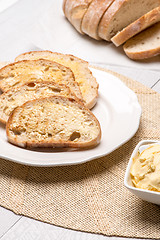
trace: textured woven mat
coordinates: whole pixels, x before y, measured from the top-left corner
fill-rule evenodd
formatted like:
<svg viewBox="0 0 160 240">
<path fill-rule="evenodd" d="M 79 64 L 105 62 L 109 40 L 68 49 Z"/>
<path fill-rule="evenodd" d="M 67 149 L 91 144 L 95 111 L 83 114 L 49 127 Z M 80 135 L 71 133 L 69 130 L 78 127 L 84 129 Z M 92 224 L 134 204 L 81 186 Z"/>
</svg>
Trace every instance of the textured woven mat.
<svg viewBox="0 0 160 240">
<path fill-rule="evenodd" d="M 115 73 L 113 74 L 117 76 L 130 88 L 137 94 L 140 103 L 142 107 L 142 116 L 139 129 L 135 136 L 128 142 L 108 156 L 77 166 L 68 166 L 49 168 L 42 168 L 23 166 L 4 160 L 0 160 L 0 205 L 9 209 L 16 213 L 31 217 L 39 220 L 67 228 L 113 236 L 148 238 L 160 238 L 160 207 L 158 206 L 141 200 L 132 194 L 124 187 L 123 182 L 126 167 L 131 154 L 135 146 L 140 140 L 153 138 L 160 139 L 160 96 L 159 94 L 137 82 Z"/>
</svg>

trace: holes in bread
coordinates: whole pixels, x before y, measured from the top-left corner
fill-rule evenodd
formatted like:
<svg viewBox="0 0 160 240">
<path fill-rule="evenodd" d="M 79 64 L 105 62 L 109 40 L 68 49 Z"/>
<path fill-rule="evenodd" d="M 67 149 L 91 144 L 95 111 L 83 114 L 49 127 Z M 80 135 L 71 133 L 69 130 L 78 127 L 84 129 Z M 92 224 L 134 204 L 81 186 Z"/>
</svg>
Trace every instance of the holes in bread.
<svg viewBox="0 0 160 240">
<path fill-rule="evenodd" d="M 57 68 L 52 68 L 52 72 L 58 72 L 60 70 Z"/>
<path fill-rule="evenodd" d="M 48 67 L 45 67 L 44 71 L 48 71 L 50 67 L 51 66 L 46 66 Z"/>
<path fill-rule="evenodd" d="M 10 73 L 9 77 L 15 77 L 15 74 L 11 73 Z"/>
<path fill-rule="evenodd" d="M 79 132 L 75 131 L 70 135 L 70 139 L 68 140 L 73 141 L 80 138 L 81 136 L 81 134 Z"/>
<path fill-rule="evenodd" d="M 70 59 L 72 61 L 74 61 L 74 57 L 71 56 Z"/>
<path fill-rule="evenodd" d="M 73 98 L 70 98 L 70 102 L 74 103 L 75 102 L 77 101 Z"/>
<path fill-rule="evenodd" d="M 51 90 L 55 93 L 60 93 L 61 91 L 61 89 L 57 87 L 50 87 Z"/>
<path fill-rule="evenodd" d="M 63 68 L 62 73 L 66 73 L 66 69 L 64 69 Z"/>
<path fill-rule="evenodd" d="M 43 58 L 41 58 L 43 57 L 39 58 L 39 61 L 42 66 L 46 66 L 46 63 L 45 63 Z M 37 60 L 38 60 L 38 59 L 37 58 Z M 45 60 L 46 62 L 46 59 Z"/>
<path fill-rule="evenodd" d="M 4 77 L 2 76 L 0 76 L 0 80 L 3 80 Z"/>
<path fill-rule="evenodd" d="M 14 129 L 12 130 L 15 136 L 16 134 L 17 136 L 22 134 L 22 133 L 26 132 L 26 129 L 24 128 L 22 129 Z"/>
<path fill-rule="evenodd" d="M 16 130 L 14 130 L 14 134 L 16 135 L 20 135 L 22 133 L 20 131 Z"/>
<path fill-rule="evenodd" d="M 19 84 L 20 84 L 20 81 L 17 81 L 16 83 L 11 86 L 14 87 Z"/>
<path fill-rule="evenodd" d="M 5 106 L 3 110 L 5 113 L 7 111 L 8 107 L 9 106 Z"/>
<path fill-rule="evenodd" d="M 14 130 L 13 131 L 14 135 L 18 135 L 17 136 L 22 134 L 22 133 L 26 132 L 26 129 L 22 129 L 20 130 L 16 129 Z"/>
<path fill-rule="evenodd" d="M 48 133 L 48 137 L 51 138 L 52 136 L 52 134 L 50 133 Z"/>
<path fill-rule="evenodd" d="M 66 69 L 63 69 L 62 71 L 62 75 L 63 77 L 66 76 L 67 72 Z"/>
<path fill-rule="evenodd" d="M 8 94 L 8 98 L 11 98 L 13 96 L 10 92 L 10 94 Z"/>
<path fill-rule="evenodd" d="M 41 112 L 44 113 L 45 111 L 45 107 L 43 106 L 41 106 Z"/>
<path fill-rule="evenodd" d="M 27 86 L 32 88 L 35 87 L 35 83 L 31 82 L 27 84 Z"/>
</svg>

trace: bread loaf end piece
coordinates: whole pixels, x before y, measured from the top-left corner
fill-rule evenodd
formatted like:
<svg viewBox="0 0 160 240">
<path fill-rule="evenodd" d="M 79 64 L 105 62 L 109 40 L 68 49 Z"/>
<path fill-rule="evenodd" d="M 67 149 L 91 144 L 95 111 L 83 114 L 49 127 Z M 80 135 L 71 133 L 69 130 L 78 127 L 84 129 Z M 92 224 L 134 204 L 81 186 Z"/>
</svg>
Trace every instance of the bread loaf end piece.
<svg viewBox="0 0 160 240">
<path fill-rule="evenodd" d="M 93 0 L 75 0 L 77 1 L 70 0 L 66 0 L 65 6 L 65 10 L 64 11 L 66 17 L 69 21 L 75 28 L 76 30 L 82 34 L 84 34 L 81 27 L 82 23 L 82 20 L 89 6 L 92 1 Z"/>
</svg>

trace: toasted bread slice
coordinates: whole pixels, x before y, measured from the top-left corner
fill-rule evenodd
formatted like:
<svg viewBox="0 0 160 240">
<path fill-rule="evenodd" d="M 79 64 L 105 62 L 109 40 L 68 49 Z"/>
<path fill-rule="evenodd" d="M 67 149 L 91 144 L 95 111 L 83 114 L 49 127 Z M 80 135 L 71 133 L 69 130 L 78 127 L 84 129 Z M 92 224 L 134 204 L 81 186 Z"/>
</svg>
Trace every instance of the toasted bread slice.
<svg viewBox="0 0 160 240">
<path fill-rule="evenodd" d="M 97 145 L 100 141 L 101 136 L 101 132 L 100 125 L 98 121 L 91 111 L 84 107 L 84 106 L 81 102 L 74 99 L 64 97 L 60 96 L 53 96 L 55 97 L 50 97 L 31 101 L 27 102 L 21 106 L 16 108 L 11 114 L 7 123 L 6 128 L 7 135 L 8 141 L 16 145 L 23 147 L 59 147 L 80 148 L 93 147 Z"/>
<path fill-rule="evenodd" d="M 82 31 L 91 37 L 97 40 L 98 40 L 102 39 L 98 36 L 98 27 L 101 19 L 104 13 L 112 3 L 115 0 L 93 0 L 89 6 L 82 20 L 82 28 L 81 26 Z"/>
<path fill-rule="evenodd" d="M 54 61 L 55 61 L 68 67 L 73 71 L 75 78 L 79 85 L 82 95 L 85 105 L 90 109 L 94 106 L 97 100 L 98 96 L 98 84 L 96 80 L 93 76 L 91 72 L 88 67 L 88 62 L 87 62 L 76 57 L 71 55 L 66 55 L 58 53 L 54 53 L 50 51 L 33 51 L 31 52 L 25 53 L 18 56 L 15 60 L 16 61 L 22 60 L 25 59 L 38 59 L 42 58 L 47 59 Z"/>
<path fill-rule="evenodd" d="M 159 54 L 160 54 L 160 22 L 147 29 L 130 39 L 124 44 L 123 48 L 127 56 L 132 59 L 141 59 L 150 58 Z"/>
<path fill-rule="evenodd" d="M 156 8 L 155 8 L 141 17 L 140 18 L 129 25 L 121 31 L 116 34 L 111 40 L 116 46 L 119 46 L 135 35 L 139 33 L 152 25 L 160 21 L 160 6 Z"/>
<path fill-rule="evenodd" d="M 82 34 L 83 34 L 82 27 L 81 29 L 82 21 L 82 20 L 89 6 L 92 1 L 93 0 L 75 0 L 77 1 L 70 0 L 66 0 L 65 2 L 64 0 L 63 9 L 65 10 L 63 10 L 66 17 L 70 22 L 76 29 L 76 30 Z"/>
<path fill-rule="evenodd" d="M 9 90 L 13 87 L 22 85 L 26 82 L 38 80 L 39 81 L 47 81 L 54 82 L 67 85 L 76 95 L 79 99 L 82 99 L 82 97 L 80 89 L 76 81 L 75 80 L 73 72 L 68 68 L 58 63 L 44 59 L 40 59 L 36 60 L 26 60 L 15 62 L 6 66 L 1 69 L 0 70 L 0 89 L 4 92 Z"/>
<path fill-rule="evenodd" d="M 142 16 L 146 13 L 159 6 L 160 6 L 160 0 L 115 0 L 111 5 L 106 11 L 99 25 L 98 33 L 99 31 L 99 37 L 100 37 L 105 40 L 110 41 L 112 37 L 124 28 Z"/>
<path fill-rule="evenodd" d="M 71 92 L 70 88 L 65 85 L 61 85 L 53 82 L 43 82 L 33 81 L 35 82 L 30 82 L 23 85 L 19 87 L 12 88 L 12 89 L 0 95 L 0 120 L 2 123 L 6 123 L 11 113 L 15 108 L 24 104 L 25 102 L 36 99 L 43 98 L 55 95 L 62 96 L 70 97 L 76 99 L 76 95 Z"/>
</svg>

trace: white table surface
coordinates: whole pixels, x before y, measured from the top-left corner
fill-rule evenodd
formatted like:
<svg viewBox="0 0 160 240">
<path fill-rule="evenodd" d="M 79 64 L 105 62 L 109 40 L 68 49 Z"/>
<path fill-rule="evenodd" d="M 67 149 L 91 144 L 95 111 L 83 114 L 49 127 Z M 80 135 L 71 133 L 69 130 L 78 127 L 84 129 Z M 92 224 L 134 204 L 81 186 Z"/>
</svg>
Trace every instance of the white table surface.
<svg viewBox="0 0 160 240">
<path fill-rule="evenodd" d="M 41 0 L 28 1 L 20 0 L 19 1 L 7 0 L 7 4 L 4 6 L 5 1 L 1 0 L 0 1 L 0 61 L 8 60 L 12 61 L 14 57 L 22 52 L 32 50 L 37 50 L 37 47 L 26 38 L 26 34 L 29 30 L 32 24 L 36 19 L 42 11 L 43 7 L 46 2 Z M 4 208 L 0 207 L 0 239 L 7 240 L 41 240 L 39 239 L 48 240 L 60 239 L 71 240 L 71 239 L 78 240 L 87 240 L 91 239 L 104 240 L 114 239 L 121 240 L 121 239 L 125 240 L 126 238 L 109 237 L 100 235 L 80 232 L 66 229 L 48 224 L 37 221 L 23 216 L 19 216 L 8 210 Z M 138 81 L 160 93 L 160 71 L 155 71 L 137 68 L 120 66 L 106 63 L 105 61 L 100 63 L 96 62 L 93 52 L 93 60 L 89 63 L 99 66 L 115 71 L 131 78 Z M 158 65 L 160 70 L 160 62 L 157 62 L 157 67 Z M 9 6 L 11 6 L 5 10 L 4 9 Z"/>
</svg>

